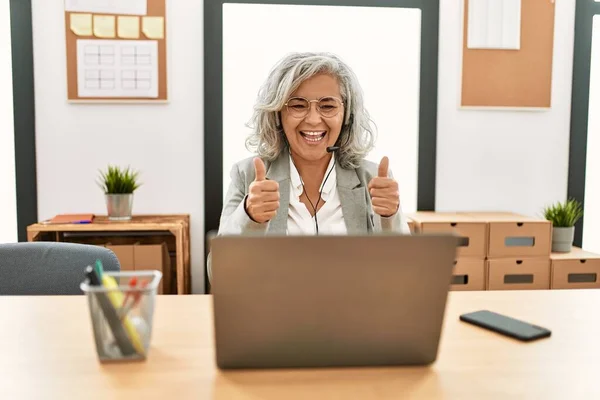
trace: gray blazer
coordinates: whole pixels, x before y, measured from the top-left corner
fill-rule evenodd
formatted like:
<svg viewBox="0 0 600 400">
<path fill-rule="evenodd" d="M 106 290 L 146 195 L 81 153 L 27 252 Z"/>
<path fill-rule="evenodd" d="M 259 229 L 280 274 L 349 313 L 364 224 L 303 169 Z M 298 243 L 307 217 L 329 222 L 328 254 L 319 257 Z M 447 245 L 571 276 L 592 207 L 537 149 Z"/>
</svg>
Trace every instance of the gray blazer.
<svg viewBox="0 0 600 400">
<path fill-rule="evenodd" d="M 274 161 L 265 163 L 267 179 L 274 180 L 279 183 L 280 198 L 280 207 L 274 219 L 266 223 L 257 223 L 250 219 L 244 208 L 244 200 L 249 192 L 249 187 L 255 178 L 255 171 L 252 157 L 242 160 L 234 165 L 230 174 L 231 180 L 226 197 L 220 221 L 218 235 L 229 235 L 253 233 L 260 233 L 272 235 L 285 235 L 287 231 L 287 223 L 290 192 L 290 164 L 288 151 L 284 150 L 280 156 Z M 355 169 L 343 169 L 336 163 L 337 185 L 342 211 L 348 234 L 358 235 L 381 232 L 388 232 L 410 234 L 408 223 L 400 207 L 396 214 L 389 218 L 382 217 L 374 213 L 367 187 L 371 179 L 377 175 L 378 165 L 369 161 L 362 161 L 361 166 Z M 208 270 L 209 279 L 212 279 L 209 255 Z"/>
</svg>

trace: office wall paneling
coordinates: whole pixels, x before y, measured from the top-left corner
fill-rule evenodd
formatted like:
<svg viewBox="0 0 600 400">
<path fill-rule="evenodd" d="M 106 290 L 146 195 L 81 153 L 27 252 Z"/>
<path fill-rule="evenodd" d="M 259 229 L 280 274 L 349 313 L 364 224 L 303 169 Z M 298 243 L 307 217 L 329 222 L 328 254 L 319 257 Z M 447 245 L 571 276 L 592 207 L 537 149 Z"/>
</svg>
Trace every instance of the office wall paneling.
<svg viewBox="0 0 600 400">
<path fill-rule="evenodd" d="M 37 221 L 37 200 L 36 167 L 34 77 L 31 0 L 10 0 L 13 85 L 14 136 L 16 181 L 18 241 L 26 241 L 26 226 Z"/>
<path fill-rule="evenodd" d="M 0 5 L 0 61 L 0 88 L 2 88 L 0 95 L 0 184 L 2 191 L 0 198 L 0 243 L 17 241 L 18 234 L 17 223 L 17 206 L 16 202 L 17 196 L 16 191 L 14 131 L 13 80 L 11 42 L 11 22 L 10 3 L 3 1 Z"/>
</svg>

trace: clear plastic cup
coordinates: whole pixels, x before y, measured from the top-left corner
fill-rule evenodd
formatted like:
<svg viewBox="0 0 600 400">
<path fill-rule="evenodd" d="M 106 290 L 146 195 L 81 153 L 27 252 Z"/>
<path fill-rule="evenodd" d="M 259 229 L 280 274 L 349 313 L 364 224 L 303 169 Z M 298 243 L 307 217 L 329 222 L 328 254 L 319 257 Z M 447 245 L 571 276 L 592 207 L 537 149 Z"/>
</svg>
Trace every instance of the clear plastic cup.
<svg viewBox="0 0 600 400">
<path fill-rule="evenodd" d="M 80 286 L 83 292 L 87 295 L 97 354 L 101 362 L 136 361 L 141 361 L 147 358 L 151 340 L 154 309 L 158 285 L 162 277 L 162 273 L 156 269 L 146 271 L 104 272 L 104 285 L 92 285 L 87 278 Z"/>
</svg>

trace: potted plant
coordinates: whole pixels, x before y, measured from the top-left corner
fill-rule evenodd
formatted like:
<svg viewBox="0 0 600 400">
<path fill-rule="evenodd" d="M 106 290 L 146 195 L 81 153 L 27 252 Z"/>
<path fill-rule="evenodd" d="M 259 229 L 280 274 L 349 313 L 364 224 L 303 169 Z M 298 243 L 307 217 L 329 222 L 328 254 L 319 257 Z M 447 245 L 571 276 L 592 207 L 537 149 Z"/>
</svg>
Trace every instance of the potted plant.
<svg viewBox="0 0 600 400">
<path fill-rule="evenodd" d="M 575 224 L 583 216 L 583 209 L 581 203 L 573 199 L 570 199 L 565 202 L 559 202 L 544 208 L 544 218 L 552 222 L 553 229 L 552 238 L 552 252 L 567 252 L 571 251 L 574 238 Z"/>
<path fill-rule="evenodd" d="M 137 181 L 139 173 L 130 169 L 129 167 L 125 168 L 109 165 L 106 171 L 100 171 L 99 185 L 105 193 L 105 197 L 108 215 L 109 220 L 121 221 L 126 220 L 130 220 L 132 215 L 133 193 L 141 184 Z"/>
</svg>

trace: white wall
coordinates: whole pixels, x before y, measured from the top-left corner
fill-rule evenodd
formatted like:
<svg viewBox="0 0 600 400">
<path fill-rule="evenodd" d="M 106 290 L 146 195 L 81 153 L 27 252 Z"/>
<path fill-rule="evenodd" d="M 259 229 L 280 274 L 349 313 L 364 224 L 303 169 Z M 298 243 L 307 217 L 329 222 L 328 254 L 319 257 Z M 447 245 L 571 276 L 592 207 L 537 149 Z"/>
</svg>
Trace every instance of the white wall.
<svg viewBox="0 0 600 400">
<path fill-rule="evenodd" d="M 244 146 L 245 138 L 252 131 L 243 125 L 250 119 L 258 91 L 271 69 L 283 56 L 295 51 L 326 51 L 335 53 L 350 65 L 357 76 L 365 95 L 365 105 L 377 127 L 377 142 L 368 159 L 378 163 L 384 155 L 389 156 L 392 173 L 402 184 L 400 188 L 404 212 L 415 212 L 417 203 L 420 48 L 421 14 L 419 9 L 400 8 L 239 4 L 230 4 L 223 6 L 223 59 L 224 115 L 223 190 L 225 195 L 229 185 L 231 168 L 234 163 L 252 155 Z M 373 44 L 385 37 L 405 38 L 394 46 L 393 51 L 384 51 Z M 308 29 L 300 35 L 292 27 L 301 25 L 310 19 L 312 26 L 327 26 L 328 34 L 319 29 Z M 363 25 L 361 30 L 349 30 L 343 35 L 337 34 L 352 25 Z M 273 31 L 282 33 L 274 36 Z"/>
<path fill-rule="evenodd" d="M 14 134 L 12 65 L 10 11 L 10 2 L 4 0 L 0 5 L 0 124 L 0 187 L 2 188 L 0 196 L 0 243 L 17 242 L 17 224 L 16 191 Z"/>
<path fill-rule="evenodd" d="M 587 150 L 586 165 L 585 200 L 583 235 L 582 247 L 586 250 L 594 252 L 600 252 L 600 116 L 597 111 L 600 106 L 600 77 L 598 71 L 600 68 L 600 15 L 594 15 L 593 23 L 592 49 L 590 71 L 590 88 L 588 114 Z"/>
<path fill-rule="evenodd" d="M 34 0 L 32 5 L 35 73 L 38 209 L 40 219 L 49 218 L 59 213 L 82 212 L 106 213 L 103 194 L 96 184 L 97 171 L 110 163 L 129 165 L 142 171 L 143 186 L 135 193 L 134 213 L 189 213 L 191 217 L 191 251 L 193 292 L 199 293 L 204 291 L 203 201 L 203 2 L 167 1 L 168 69 L 170 103 L 161 105 L 118 104 L 70 104 L 66 102 L 64 0 Z"/>
<path fill-rule="evenodd" d="M 458 210 L 505 210 L 540 216 L 543 205 L 565 199 L 567 194 L 570 109 L 573 50 L 575 2 L 570 0 L 556 0 L 555 38 L 553 62 L 552 107 L 550 111 L 487 111 L 459 110 L 462 42 L 462 0 L 440 0 L 438 123 L 437 153 L 436 209 L 441 211 Z"/>
</svg>

